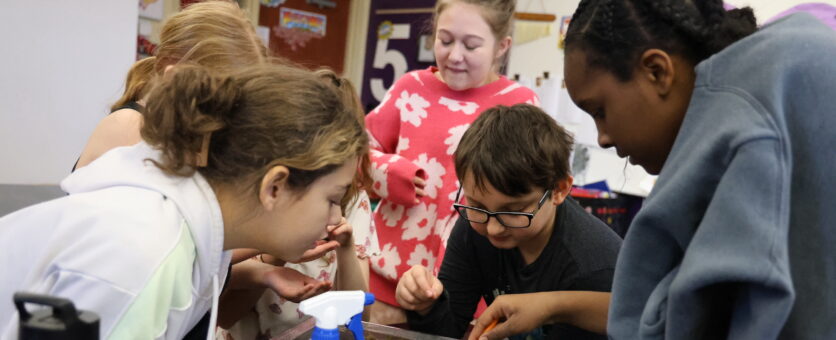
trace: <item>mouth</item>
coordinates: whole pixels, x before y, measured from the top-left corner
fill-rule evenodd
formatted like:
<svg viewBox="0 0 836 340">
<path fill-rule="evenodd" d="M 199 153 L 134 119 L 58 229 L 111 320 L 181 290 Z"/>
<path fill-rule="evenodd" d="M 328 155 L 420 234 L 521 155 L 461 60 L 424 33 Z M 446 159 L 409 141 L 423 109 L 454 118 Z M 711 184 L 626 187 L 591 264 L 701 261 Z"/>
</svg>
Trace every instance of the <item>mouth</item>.
<svg viewBox="0 0 836 340">
<path fill-rule="evenodd" d="M 615 148 L 616 152 L 619 158 L 631 158 L 631 156 L 625 152 L 616 147 Z"/>
<path fill-rule="evenodd" d="M 489 240 L 495 243 L 502 243 L 510 239 L 510 235 L 505 235 L 507 236 L 488 236 Z"/>
<path fill-rule="evenodd" d="M 446 67 L 446 70 L 453 73 L 464 73 L 468 70 L 459 68 Z"/>
</svg>

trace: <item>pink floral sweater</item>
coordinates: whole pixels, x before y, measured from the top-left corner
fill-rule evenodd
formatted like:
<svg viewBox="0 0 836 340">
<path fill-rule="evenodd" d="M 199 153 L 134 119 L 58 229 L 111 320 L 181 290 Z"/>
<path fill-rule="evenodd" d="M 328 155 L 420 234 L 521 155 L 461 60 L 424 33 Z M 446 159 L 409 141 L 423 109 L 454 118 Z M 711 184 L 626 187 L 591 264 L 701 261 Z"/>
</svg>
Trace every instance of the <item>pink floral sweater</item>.
<svg viewBox="0 0 836 340">
<path fill-rule="evenodd" d="M 371 142 L 372 175 L 374 179 L 373 191 L 382 199 L 373 215 L 382 252 L 371 259 L 370 288 L 378 300 L 396 306 L 394 291 L 399 277 L 413 265 L 420 264 L 437 272 L 448 236 L 458 217 L 451 206 L 459 184 L 454 168 L 453 155 L 464 132 L 482 111 L 494 106 L 524 103 L 539 105 L 539 100 L 533 91 L 503 77 L 482 87 L 455 92 L 435 76 L 436 67 L 410 72 L 393 84 L 378 107 L 367 115 L 366 123 Z M 425 179 L 424 195 L 417 204 L 413 181 L 416 175 Z"/>
</svg>

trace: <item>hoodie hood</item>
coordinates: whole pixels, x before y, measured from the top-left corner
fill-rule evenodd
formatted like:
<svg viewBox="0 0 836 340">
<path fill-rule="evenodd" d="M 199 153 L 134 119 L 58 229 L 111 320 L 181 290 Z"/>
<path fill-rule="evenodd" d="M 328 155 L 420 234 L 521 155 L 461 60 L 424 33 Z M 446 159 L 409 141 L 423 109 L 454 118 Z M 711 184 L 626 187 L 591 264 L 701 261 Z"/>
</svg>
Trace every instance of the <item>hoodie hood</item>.
<svg viewBox="0 0 836 340">
<path fill-rule="evenodd" d="M 231 252 L 223 252 L 224 228 L 220 206 L 212 188 L 202 175 L 198 173 L 188 177 L 167 175 L 149 160 L 161 161 L 161 153 L 142 141 L 133 146 L 116 148 L 106 153 L 90 164 L 77 170 L 61 182 L 61 188 L 70 195 L 100 190 L 115 187 L 134 187 L 158 192 L 167 199 L 171 199 L 187 222 L 196 247 L 198 265 L 195 269 L 194 276 L 195 287 L 200 287 L 200 292 L 209 292 L 212 288 L 212 277 L 218 275 L 220 282 L 224 282 L 231 257 Z"/>
</svg>

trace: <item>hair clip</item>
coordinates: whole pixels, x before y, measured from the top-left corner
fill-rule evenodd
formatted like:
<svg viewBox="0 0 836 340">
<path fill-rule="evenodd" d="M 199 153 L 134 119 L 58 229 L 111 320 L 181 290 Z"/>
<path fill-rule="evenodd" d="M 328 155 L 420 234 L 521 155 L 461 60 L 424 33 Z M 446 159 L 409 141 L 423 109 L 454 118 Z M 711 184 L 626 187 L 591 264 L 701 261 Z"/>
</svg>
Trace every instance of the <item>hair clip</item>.
<svg viewBox="0 0 836 340">
<path fill-rule="evenodd" d="M 212 133 L 208 132 L 203 135 L 202 141 L 201 148 L 199 152 L 196 156 L 196 167 L 206 167 L 208 163 L 209 151 L 210 138 Z"/>
</svg>

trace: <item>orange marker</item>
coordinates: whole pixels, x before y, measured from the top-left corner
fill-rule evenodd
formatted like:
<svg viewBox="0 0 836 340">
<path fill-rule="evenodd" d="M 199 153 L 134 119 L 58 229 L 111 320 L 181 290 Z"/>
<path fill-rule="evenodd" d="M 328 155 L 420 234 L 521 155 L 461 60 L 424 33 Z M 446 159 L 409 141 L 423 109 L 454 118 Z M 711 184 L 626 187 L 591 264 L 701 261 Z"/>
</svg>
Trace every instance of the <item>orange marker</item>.
<svg viewBox="0 0 836 340">
<path fill-rule="evenodd" d="M 494 319 L 484 330 L 482 334 L 483 335 L 494 328 L 497 325 L 499 320 L 498 319 Z M 480 336 L 481 338 L 481 335 Z"/>
</svg>

